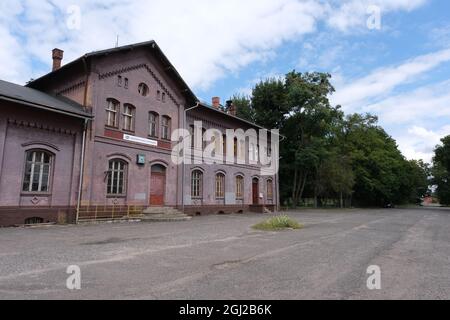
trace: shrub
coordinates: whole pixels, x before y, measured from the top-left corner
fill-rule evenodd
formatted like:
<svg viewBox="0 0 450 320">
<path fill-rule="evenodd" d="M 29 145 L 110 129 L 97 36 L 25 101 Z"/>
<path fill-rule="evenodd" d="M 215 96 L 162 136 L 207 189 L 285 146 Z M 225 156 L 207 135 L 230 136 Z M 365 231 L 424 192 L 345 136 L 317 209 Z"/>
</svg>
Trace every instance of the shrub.
<svg viewBox="0 0 450 320">
<path fill-rule="evenodd" d="M 285 215 L 282 216 L 277 216 L 269 219 L 254 226 L 253 227 L 254 229 L 266 231 L 276 231 L 288 229 L 300 229 L 304 226 L 291 218 Z"/>
</svg>

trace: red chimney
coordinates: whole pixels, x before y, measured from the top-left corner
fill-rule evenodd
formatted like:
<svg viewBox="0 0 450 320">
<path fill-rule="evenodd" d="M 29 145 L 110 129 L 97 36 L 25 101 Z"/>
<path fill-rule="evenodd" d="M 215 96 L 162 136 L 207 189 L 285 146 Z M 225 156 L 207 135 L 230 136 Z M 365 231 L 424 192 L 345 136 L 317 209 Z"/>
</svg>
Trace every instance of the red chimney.
<svg viewBox="0 0 450 320">
<path fill-rule="evenodd" d="M 58 70 L 61 66 L 61 61 L 62 63 L 64 51 L 56 48 L 52 51 L 53 66 L 52 70 L 54 71 Z"/>
<path fill-rule="evenodd" d="M 213 97 L 212 100 L 212 106 L 217 109 L 221 108 L 220 107 L 220 97 Z"/>
</svg>

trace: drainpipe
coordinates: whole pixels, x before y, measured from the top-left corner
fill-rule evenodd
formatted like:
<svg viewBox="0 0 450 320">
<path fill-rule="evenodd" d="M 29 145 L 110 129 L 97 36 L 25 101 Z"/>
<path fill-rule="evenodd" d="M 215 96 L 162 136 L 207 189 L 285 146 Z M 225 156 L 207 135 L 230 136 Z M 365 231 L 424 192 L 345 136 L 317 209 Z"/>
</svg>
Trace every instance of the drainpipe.
<svg viewBox="0 0 450 320">
<path fill-rule="evenodd" d="M 81 150 L 80 171 L 79 183 L 78 196 L 77 202 L 76 219 L 76 224 L 78 224 L 79 218 L 79 213 L 81 205 L 82 191 L 84 172 L 85 152 L 86 139 L 87 135 L 88 124 L 89 120 L 85 119 L 83 131 L 82 144 Z"/>
<path fill-rule="evenodd" d="M 185 211 L 185 176 L 186 166 L 185 152 L 183 152 L 183 156 L 182 171 L 182 212 L 184 215 Z M 197 102 L 196 105 L 190 108 L 184 110 L 183 123 L 183 129 L 187 130 L 186 126 L 187 120 L 187 112 L 195 109 L 199 107 L 201 103 Z"/>
</svg>

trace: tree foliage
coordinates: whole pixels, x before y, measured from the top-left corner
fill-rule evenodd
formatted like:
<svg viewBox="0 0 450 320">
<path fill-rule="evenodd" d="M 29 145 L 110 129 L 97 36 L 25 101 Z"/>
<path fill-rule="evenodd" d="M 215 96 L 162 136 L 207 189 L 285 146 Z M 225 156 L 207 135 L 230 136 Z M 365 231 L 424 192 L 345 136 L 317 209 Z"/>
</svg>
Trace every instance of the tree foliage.
<svg viewBox="0 0 450 320">
<path fill-rule="evenodd" d="M 324 73 L 299 73 L 293 70 L 282 79 L 270 78 L 257 84 L 253 89 L 251 97 L 236 95 L 232 98 L 238 110 L 238 116 L 268 128 L 278 128 L 285 139 L 280 146 L 280 189 L 283 202 L 298 206 L 306 198 L 313 198 L 316 206 L 320 205 L 322 199 L 334 199 L 342 206 L 351 202 L 358 205 L 373 206 L 414 201 L 428 190 L 428 177 L 427 166 L 422 162 L 407 161 L 400 152 L 395 142 L 378 124 L 376 116 L 355 114 L 345 116 L 340 106 L 332 106 L 328 98 L 335 90 L 330 81 L 331 75 Z"/>
</svg>

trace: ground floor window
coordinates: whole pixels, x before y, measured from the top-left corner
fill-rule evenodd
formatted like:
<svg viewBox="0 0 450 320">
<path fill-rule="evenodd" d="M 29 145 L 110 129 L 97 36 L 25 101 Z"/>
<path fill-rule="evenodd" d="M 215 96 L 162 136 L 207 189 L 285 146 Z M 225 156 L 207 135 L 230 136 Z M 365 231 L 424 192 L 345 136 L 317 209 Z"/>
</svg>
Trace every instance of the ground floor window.
<svg viewBox="0 0 450 320">
<path fill-rule="evenodd" d="M 200 170 L 196 170 L 192 172 L 191 183 L 191 197 L 195 199 L 197 199 L 202 198 L 203 180 L 203 174 Z"/>
<path fill-rule="evenodd" d="M 273 180 L 268 180 L 267 183 L 267 198 L 270 200 L 274 199 L 273 198 Z"/>
<path fill-rule="evenodd" d="M 125 194 L 126 186 L 126 173 L 127 165 L 124 161 L 115 159 L 109 162 L 108 178 L 107 189 L 107 195 L 116 195 L 120 196 Z"/>
<path fill-rule="evenodd" d="M 243 199 L 244 182 L 244 178 L 241 176 L 237 176 L 236 179 L 236 198 L 239 199 Z"/>
<path fill-rule="evenodd" d="M 217 199 L 221 199 L 225 198 L 225 176 L 223 173 L 219 173 L 216 175 L 215 182 L 215 194 Z"/>
<path fill-rule="evenodd" d="M 50 175 L 52 163 L 52 156 L 50 153 L 43 151 L 28 151 L 26 154 L 26 163 L 22 190 L 25 192 L 49 192 L 50 184 Z"/>
</svg>

